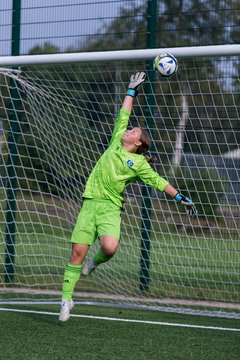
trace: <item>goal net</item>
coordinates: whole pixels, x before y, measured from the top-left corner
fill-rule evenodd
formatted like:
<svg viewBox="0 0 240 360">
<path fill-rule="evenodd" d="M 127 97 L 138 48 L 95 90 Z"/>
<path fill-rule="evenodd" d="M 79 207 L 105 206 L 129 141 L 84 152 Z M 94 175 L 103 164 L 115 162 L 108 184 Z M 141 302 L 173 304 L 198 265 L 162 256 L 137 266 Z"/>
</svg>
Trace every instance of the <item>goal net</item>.
<svg viewBox="0 0 240 360">
<path fill-rule="evenodd" d="M 120 61 L 83 61 L 62 63 L 36 64 L 23 60 L 19 71 L 11 70 L 5 57 L 5 66 L 0 71 L 0 111 L 2 123 L 0 163 L 0 203 L 1 207 L 0 270 L 0 297 L 2 303 L 13 301 L 59 300 L 63 275 L 70 253 L 70 238 L 82 201 L 81 195 L 89 175 L 97 161 L 109 144 L 116 117 L 124 97 L 131 75 L 137 71 L 147 71 L 147 80 L 135 101 L 129 127 L 141 126 L 148 130 L 153 141 L 150 153 L 159 159 L 153 168 L 184 194 L 192 198 L 198 210 L 198 218 L 189 218 L 184 207 L 165 195 L 138 182 L 128 187 L 125 196 L 120 247 L 112 260 L 100 266 L 92 276 L 80 279 L 74 295 L 75 300 L 138 306 L 171 311 L 195 311 L 203 313 L 210 310 L 237 316 L 240 304 L 239 278 L 240 270 L 240 130 L 239 55 L 225 56 L 223 45 L 221 56 L 191 57 L 191 48 L 184 58 L 174 52 L 180 62 L 177 74 L 167 78 L 161 77 L 152 70 L 152 60 L 131 60 L 133 56 Z M 88 259 L 98 251 L 99 244 L 98 239 L 89 251 Z"/>
</svg>

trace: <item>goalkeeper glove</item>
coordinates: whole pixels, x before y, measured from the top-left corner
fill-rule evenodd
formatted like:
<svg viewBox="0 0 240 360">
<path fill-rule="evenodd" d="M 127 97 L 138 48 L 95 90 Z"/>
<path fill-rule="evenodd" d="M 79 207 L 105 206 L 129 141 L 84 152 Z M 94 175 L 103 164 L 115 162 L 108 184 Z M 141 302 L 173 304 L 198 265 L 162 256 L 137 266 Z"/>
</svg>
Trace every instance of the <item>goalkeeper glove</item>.
<svg viewBox="0 0 240 360">
<path fill-rule="evenodd" d="M 197 210 L 194 203 L 193 203 L 191 199 L 179 193 L 177 193 L 174 198 L 176 201 L 182 204 L 188 208 L 188 215 L 192 217 L 197 216 Z"/>
<path fill-rule="evenodd" d="M 126 95 L 133 96 L 131 97 L 136 97 L 138 94 L 138 90 L 139 86 L 143 83 L 146 77 L 146 73 L 142 72 L 139 72 L 134 75 L 131 75 L 130 81 Z"/>
</svg>

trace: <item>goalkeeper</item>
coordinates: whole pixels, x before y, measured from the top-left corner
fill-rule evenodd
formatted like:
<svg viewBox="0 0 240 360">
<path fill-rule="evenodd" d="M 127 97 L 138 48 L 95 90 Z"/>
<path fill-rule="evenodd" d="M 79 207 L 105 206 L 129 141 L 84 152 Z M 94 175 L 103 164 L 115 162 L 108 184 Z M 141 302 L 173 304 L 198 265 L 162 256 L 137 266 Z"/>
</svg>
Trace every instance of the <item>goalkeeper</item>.
<svg viewBox="0 0 240 360">
<path fill-rule="evenodd" d="M 142 154 L 149 150 L 150 144 L 150 138 L 146 130 L 139 128 L 127 129 L 134 98 L 138 93 L 138 89 L 145 79 L 146 73 L 142 72 L 131 76 L 131 80 L 126 95 L 119 113 L 108 149 L 104 153 L 95 166 L 87 182 L 83 197 L 84 201 L 72 234 L 72 250 L 69 262 L 65 271 L 63 281 L 61 310 L 59 318 L 61 322 L 69 319 L 70 311 L 73 307 L 72 295 L 76 284 L 80 277 L 81 273 L 86 276 L 90 274 L 95 270 L 97 266 L 111 259 L 116 252 L 119 243 L 120 235 L 121 214 L 123 203 L 123 194 L 124 190 L 129 183 L 139 179 L 143 182 L 169 195 L 179 202 L 186 206 L 190 215 L 192 216 L 196 215 L 196 210 L 191 200 L 178 192 L 169 182 L 156 173 L 149 164 L 153 158 L 145 158 Z M 100 249 L 93 259 L 82 268 L 82 264 L 90 247 L 98 237 L 100 241 Z"/>
</svg>

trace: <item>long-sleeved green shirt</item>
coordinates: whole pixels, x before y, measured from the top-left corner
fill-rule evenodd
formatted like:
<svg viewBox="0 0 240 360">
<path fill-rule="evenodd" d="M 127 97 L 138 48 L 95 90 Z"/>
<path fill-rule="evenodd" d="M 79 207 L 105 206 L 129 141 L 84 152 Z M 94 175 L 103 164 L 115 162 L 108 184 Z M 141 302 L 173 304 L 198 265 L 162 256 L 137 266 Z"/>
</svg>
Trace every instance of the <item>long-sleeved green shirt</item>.
<svg viewBox="0 0 240 360">
<path fill-rule="evenodd" d="M 130 116 L 130 112 L 122 108 L 117 118 L 110 145 L 98 161 L 91 173 L 87 182 L 85 190 L 83 194 L 83 198 L 89 198 L 108 199 L 120 207 L 122 207 L 123 199 L 123 192 L 128 184 L 139 179 L 145 183 L 157 189 L 162 192 L 169 183 L 157 173 L 153 170 L 143 155 L 127 152 L 122 144 L 121 137 L 125 134 Z"/>
</svg>

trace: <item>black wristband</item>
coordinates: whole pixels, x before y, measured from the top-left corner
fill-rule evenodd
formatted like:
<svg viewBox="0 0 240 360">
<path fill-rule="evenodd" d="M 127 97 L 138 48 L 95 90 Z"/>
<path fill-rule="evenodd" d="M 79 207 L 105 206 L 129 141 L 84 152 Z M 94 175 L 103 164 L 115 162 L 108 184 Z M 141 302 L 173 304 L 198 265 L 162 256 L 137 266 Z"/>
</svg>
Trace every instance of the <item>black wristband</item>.
<svg viewBox="0 0 240 360">
<path fill-rule="evenodd" d="M 138 91 L 135 89 L 131 89 L 129 87 L 126 93 L 126 95 L 128 95 L 132 97 L 136 97 L 138 95 Z"/>
<path fill-rule="evenodd" d="M 182 194 L 181 194 L 179 192 L 175 195 L 174 199 L 177 201 L 175 202 L 181 202 L 183 198 Z"/>
</svg>

